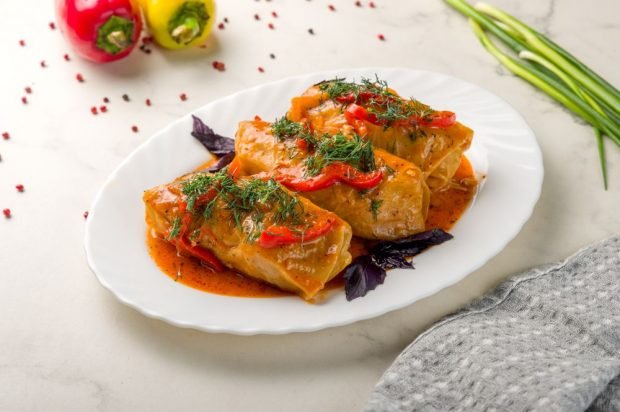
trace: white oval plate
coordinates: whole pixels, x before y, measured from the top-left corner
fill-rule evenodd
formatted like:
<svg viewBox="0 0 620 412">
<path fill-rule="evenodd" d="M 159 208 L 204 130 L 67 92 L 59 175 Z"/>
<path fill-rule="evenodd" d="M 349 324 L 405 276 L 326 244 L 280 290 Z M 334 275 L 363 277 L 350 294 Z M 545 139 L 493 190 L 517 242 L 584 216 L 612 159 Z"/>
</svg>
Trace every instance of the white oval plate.
<svg viewBox="0 0 620 412">
<path fill-rule="evenodd" d="M 145 242 L 144 206 L 141 199 L 144 189 L 168 182 L 205 162 L 210 156 L 191 135 L 191 115 L 183 117 L 152 137 L 137 149 L 112 173 L 95 199 L 86 227 L 85 247 L 89 265 L 101 283 L 121 301 L 146 315 L 179 326 L 214 332 L 224 332 L 245 335 L 313 331 L 375 317 L 410 304 L 462 279 L 498 253 L 515 237 L 529 217 L 539 197 L 543 178 L 542 156 L 534 134 L 521 116 L 504 101 L 480 87 L 443 74 L 406 69 L 366 68 L 323 72 L 290 78 L 252 88 L 213 102 L 194 112 L 222 135 L 234 136 L 238 122 L 259 115 L 269 121 L 284 114 L 291 98 L 315 83 L 338 76 L 359 80 L 362 76 L 374 78 L 375 73 L 403 96 L 412 96 L 436 108 L 454 111 L 460 121 L 475 130 L 474 140 L 468 155 L 477 173 L 486 176 L 474 202 L 452 231 L 454 239 L 415 258 L 415 270 L 391 270 L 383 285 L 362 298 L 347 303 L 343 292 L 333 292 L 323 303 L 311 305 L 296 297 L 270 298 L 236 298 L 205 293 L 175 282 L 161 272 L 149 256 Z"/>
</svg>

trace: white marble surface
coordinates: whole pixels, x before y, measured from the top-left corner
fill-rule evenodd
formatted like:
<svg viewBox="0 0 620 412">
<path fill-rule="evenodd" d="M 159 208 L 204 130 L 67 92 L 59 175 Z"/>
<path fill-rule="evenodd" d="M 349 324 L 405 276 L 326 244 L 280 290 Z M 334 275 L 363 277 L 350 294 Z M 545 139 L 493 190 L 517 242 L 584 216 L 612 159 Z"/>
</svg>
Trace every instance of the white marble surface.
<svg viewBox="0 0 620 412">
<path fill-rule="evenodd" d="M 463 305 L 510 274 L 533 265 L 560 259 L 582 246 L 620 231 L 620 150 L 607 144 L 611 181 L 609 192 L 603 191 L 592 131 L 546 97 L 507 73 L 480 46 L 462 17 L 438 0 L 376 0 L 377 9 L 355 7 L 354 1 L 332 0 L 338 11 L 329 12 L 326 0 L 220 1 L 219 21 L 226 16 L 230 22 L 225 30 L 216 30 L 207 49 L 176 53 L 154 52 L 148 56 L 138 51 L 124 62 L 103 67 L 61 57 L 69 50 L 57 31 L 49 30 L 53 1 L 1 1 L 0 43 L 4 50 L 0 68 L 0 131 L 10 131 L 11 140 L 0 140 L 0 209 L 11 207 L 13 219 L 0 218 L 0 410 L 176 410 L 339 411 L 358 410 L 383 371 L 409 342 L 434 321 Z M 523 114 L 537 134 L 544 153 L 546 175 L 541 200 L 521 234 L 496 258 L 461 282 L 407 308 L 368 321 L 310 334 L 245 337 L 209 334 L 177 328 L 145 317 L 121 304 L 97 283 L 86 264 L 82 247 L 84 213 L 102 182 L 131 150 L 175 118 L 217 98 L 249 86 L 290 75 L 330 68 L 370 65 L 401 66 L 445 72 L 486 87 L 509 102 Z M 493 2 L 545 31 L 615 84 L 620 86 L 620 50 L 616 45 L 620 30 L 617 20 L 620 8 L 616 0 L 599 0 L 593 8 L 575 0 L 539 1 L 498 0 Z M 88 110 L 106 95 L 112 100 L 107 114 L 93 117 Z M 210 68 L 213 60 L 225 61 L 228 70 L 221 73 Z M 25 85 L 34 88 L 26 107 L 20 101 Z M 27 191 L 18 194 L 13 185 L 23 183 Z M 87 80 L 81 85 L 74 78 L 79 71 Z M 181 103 L 177 95 L 186 91 L 189 101 Z M 122 93 L 130 94 L 131 104 L 121 101 Z M 142 103 L 147 97 L 154 101 L 150 109 Z M 134 123 L 141 129 L 136 135 L 129 130 Z M 387 36 L 385 43 L 376 39 L 379 32 Z M 276 30 L 267 29 L 268 22 L 274 22 Z M 21 37 L 28 46 L 18 47 Z M 48 68 L 38 66 L 44 58 Z M 311 26 L 317 35 L 306 33 Z M 280 17 L 269 16 L 274 9 Z"/>
</svg>

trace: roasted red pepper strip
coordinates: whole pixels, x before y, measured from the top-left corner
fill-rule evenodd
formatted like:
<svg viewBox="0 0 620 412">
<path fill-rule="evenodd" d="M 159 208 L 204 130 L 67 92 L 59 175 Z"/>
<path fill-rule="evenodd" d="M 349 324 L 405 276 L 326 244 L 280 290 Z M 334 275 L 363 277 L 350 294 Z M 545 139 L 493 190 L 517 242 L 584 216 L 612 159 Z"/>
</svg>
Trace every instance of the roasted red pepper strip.
<svg viewBox="0 0 620 412">
<path fill-rule="evenodd" d="M 410 122 L 414 122 L 419 125 L 434 128 L 448 128 L 456 123 L 456 116 L 453 112 L 447 111 L 436 111 L 424 117 L 412 116 L 407 120 Z M 385 123 L 378 119 L 374 113 L 370 113 L 367 109 L 352 102 L 347 108 L 344 113 L 346 119 L 349 124 L 357 128 L 360 126 L 356 124 L 360 121 L 366 121 L 372 124 L 378 125 L 382 125 Z M 401 122 L 407 122 L 406 120 Z"/>
<path fill-rule="evenodd" d="M 315 240 L 329 232 L 332 228 L 336 220 L 330 213 L 321 217 L 320 221 L 315 223 L 312 227 L 304 230 L 295 230 L 285 226 L 275 225 L 268 228 L 262 232 L 258 240 L 258 244 L 264 248 L 270 248 Z"/>
<path fill-rule="evenodd" d="M 301 176 L 303 171 L 301 168 L 295 168 L 279 169 L 275 178 L 276 180 L 286 187 L 294 191 L 301 192 L 307 192 L 319 190 L 329 187 L 339 182 L 353 187 L 360 190 L 370 189 L 380 184 L 383 178 L 383 174 L 381 170 L 377 170 L 370 172 L 362 172 L 350 165 L 340 162 L 335 162 L 324 167 L 319 175 L 311 177 L 305 177 Z"/>
<path fill-rule="evenodd" d="M 142 22 L 139 8 L 133 0 L 56 0 L 56 7 L 57 19 L 61 30 L 78 55 L 94 62 L 108 62 L 120 59 L 128 55 L 134 47 L 138 41 L 142 27 Z"/>
<path fill-rule="evenodd" d="M 448 111 L 437 111 L 425 117 L 421 118 L 415 118 L 419 125 L 430 127 L 439 128 L 448 128 L 456 123 L 456 117 L 455 113 Z"/>
<path fill-rule="evenodd" d="M 353 124 L 355 120 L 367 121 L 371 123 L 376 125 L 380 124 L 380 123 L 375 114 L 369 112 L 363 107 L 354 103 L 348 106 L 344 113 L 346 119 L 349 124 Z"/>
<path fill-rule="evenodd" d="M 359 92 L 357 96 L 357 97 L 352 93 L 336 97 L 335 100 L 340 103 L 345 104 L 346 104 L 365 101 L 373 97 L 373 94 L 369 92 Z"/>
<path fill-rule="evenodd" d="M 199 259 L 210 267 L 217 272 L 221 272 L 225 270 L 224 266 L 219 260 L 210 250 L 203 248 L 199 246 L 193 246 L 189 240 L 185 236 L 181 236 L 176 243 L 177 247 L 188 254 Z"/>
<path fill-rule="evenodd" d="M 181 218 L 181 227 L 177 238 L 174 242 L 177 248 L 180 252 L 184 252 L 199 259 L 217 272 L 225 271 L 225 267 L 220 261 L 210 250 L 197 246 L 192 245 L 186 235 L 188 229 L 191 222 L 191 213 L 187 211 L 187 202 L 179 202 L 179 209 L 183 214 Z"/>
</svg>

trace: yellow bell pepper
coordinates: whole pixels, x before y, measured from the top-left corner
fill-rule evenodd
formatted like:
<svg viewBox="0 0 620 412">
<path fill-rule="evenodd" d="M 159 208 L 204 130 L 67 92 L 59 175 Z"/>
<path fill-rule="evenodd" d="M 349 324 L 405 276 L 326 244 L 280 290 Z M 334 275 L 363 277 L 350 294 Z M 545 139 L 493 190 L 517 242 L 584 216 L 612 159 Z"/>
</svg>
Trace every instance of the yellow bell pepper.
<svg viewBox="0 0 620 412">
<path fill-rule="evenodd" d="M 215 20 L 215 5 L 214 0 L 140 0 L 147 25 L 151 34 L 159 45 L 171 49 L 176 49 L 194 46 L 203 43 L 209 35 Z"/>
</svg>

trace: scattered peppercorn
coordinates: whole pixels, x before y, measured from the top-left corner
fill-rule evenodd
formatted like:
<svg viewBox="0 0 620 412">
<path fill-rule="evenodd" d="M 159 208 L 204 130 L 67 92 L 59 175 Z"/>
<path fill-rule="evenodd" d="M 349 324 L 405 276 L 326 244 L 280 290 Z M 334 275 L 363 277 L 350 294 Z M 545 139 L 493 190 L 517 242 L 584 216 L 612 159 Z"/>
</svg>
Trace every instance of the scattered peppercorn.
<svg viewBox="0 0 620 412">
<path fill-rule="evenodd" d="M 151 106 L 151 104 L 152 104 L 150 99 L 147 98 L 145 101 L 145 102 L 147 106 Z"/>
<path fill-rule="evenodd" d="M 376 7 L 374 2 L 370 1 L 369 3 L 369 7 L 371 8 L 375 8 Z"/>
<path fill-rule="evenodd" d="M 50 21 L 49 26 L 51 30 L 55 30 L 56 28 L 55 23 L 53 22 L 51 22 Z"/>
<path fill-rule="evenodd" d="M 89 214 L 88 210 L 87 212 L 86 210 L 83 214 L 84 219 L 86 220 L 88 218 Z"/>
<path fill-rule="evenodd" d="M 273 23 L 269 23 L 268 25 L 269 29 L 273 29 L 271 30 L 275 29 L 275 27 Z"/>
<path fill-rule="evenodd" d="M 4 210 L 3 208 L 3 213 L 6 219 L 11 218 L 11 210 L 9 208 L 5 208 Z"/>
<path fill-rule="evenodd" d="M 28 86 L 26 87 L 25 88 L 26 93 L 31 94 L 32 92 L 32 88 Z"/>
<path fill-rule="evenodd" d="M 254 19 L 258 21 L 259 19 L 260 21 L 260 16 L 258 14 L 254 14 Z"/>
<path fill-rule="evenodd" d="M 258 70 L 260 73 L 264 73 L 265 69 L 264 71 L 264 68 L 259 66 L 258 69 Z"/>
<path fill-rule="evenodd" d="M 385 41 L 385 36 L 383 34 L 379 34 L 378 37 L 379 40 L 384 41 Z"/>
<path fill-rule="evenodd" d="M 355 2 L 355 5 L 358 7 L 362 7 L 362 5 L 361 0 L 360 2 L 359 0 Z"/>
<path fill-rule="evenodd" d="M 18 192 L 24 192 L 24 185 L 22 184 L 18 184 L 14 187 L 16 188 Z"/>
<path fill-rule="evenodd" d="M 21 100 L 24 105 L 28 104 L 28 100 L 26 96 L 23 96 L 21 99 Z"/>
<path fill-rule="evenodd" d="M 269 56 L 271 59 L 275 59 L 276 58 L 275 54 L 272 53 L 271 52 Z"/>
<path fill-rule="evenodd" d="M 81 83 L 85 81 L 83 75 L 80 73 L 79 72 L 76 76 L 77 81 Z"/>
<path fill-rule="evenodd" d="M 138 128 L 137 126 L 133 125 L 131 128 L 131 130 L 135 133 L 137 133 L 139 129 Z"/>
<path fill-rule="evenodd" d="M 180 96 L 179 95 L 181 101 L 185 101 L 187 100 L 187 96 L 186 93 L 181 93 Z"/>
<path fill-rule="evenodd" d="M 125 102 L 129 102 L 130 100 L 129 96 L 127 94 L 123 94 L 122 97 L 122 98 Z"/>
<path fill-rule="evenodd" d="M 104 97 L 103 100 L 103 102 L 107 104 L 107 103 L 111 102 L 110 101 L 108 97 Z"/>
<path fill-rule="evenodd" d="M 106 113 L 107 111 L 107 107 L 105 105 L 101 105 L 103 106 L 100 106 L 99 110 L 103 113 Z"/>
<path fill-rule="evenodd" d="M 64 56 L 63 56 L 65 61 L 70 61 L 70 56 L 68 54 L 64 54 Z"/>
<path fill-rule="evenodd" d="M 19 45 L 23 47 L 27 44 L 26 43 L 25 40 L 19 40 Z"/>
<path fill-rule="evenodd" d="M 47 66 L 46 62 L 44 61 L 46 60 L 42 60 L 40 63 L 40 65 L 42 68 L 46 68 Z"/>
<path fill-rule="evenodd" d="M 314 35 L 315 33 L 313 29 L 311 27 L 310 29 L 309 27 L 308 32 L 310 35 Z"/>
<path fill-rule="evenodd" d="M 93 106 L 90 110 L 93 115 L 97 115 L 98 114 L 98 110 L 97 107 Z"/>
<path fill-rule="evenodd" d="M 278 18 L 278 15 L 276 11 L 274 11 L 273 10 L 272 15 L 274 18 Z"/>
<path fill-rule="evenodd" d="M 225 29 L 225 27 L 224 23 L 219 23 L 218 26 L 219 29 L 221 30 Z"/>
<path fill-rule="evenodd" d="M 329 10 L 332 11 L 336 11 L 336 9 L 334 5 L 330 4 L 331 5 L 328 5 Z"/>
<path fill-rule="evenodd" d="M 229 22 L 229 19 L 227 17 L 223 17 L 225 18 L 223 19 L 226 24 L 230 23 Z"/>
<path fill-rule="evenodd" d="M 3 131 L 2 136 L 4 140 L 8 140 L 10 139 L 10 135 L 9 132 L 4 132 Z"/>
<path fill-rule="evenodd" d="M 212 65 L 214 69 L 215 69 L 219 71 L 225 71 L 225 65 L 223 62 L 217 61 L 213 61 Z"/>
</svg>

